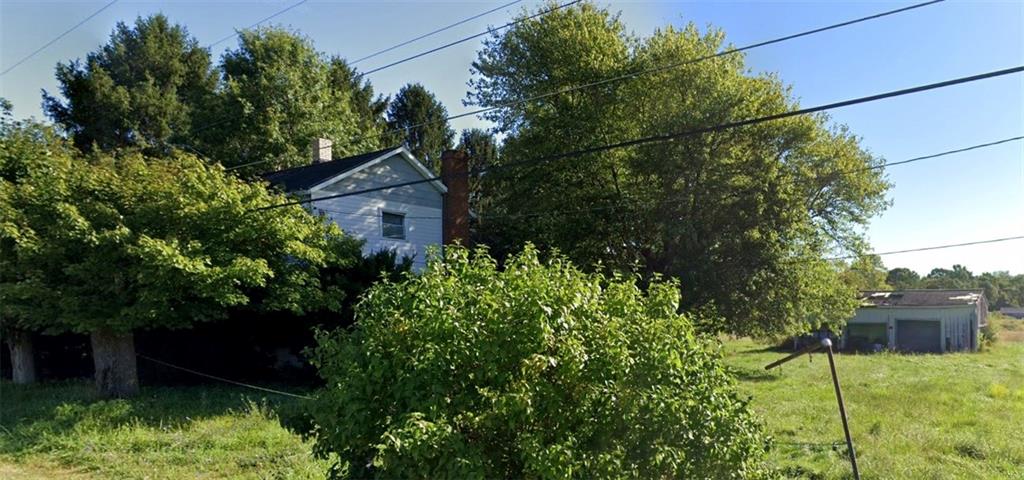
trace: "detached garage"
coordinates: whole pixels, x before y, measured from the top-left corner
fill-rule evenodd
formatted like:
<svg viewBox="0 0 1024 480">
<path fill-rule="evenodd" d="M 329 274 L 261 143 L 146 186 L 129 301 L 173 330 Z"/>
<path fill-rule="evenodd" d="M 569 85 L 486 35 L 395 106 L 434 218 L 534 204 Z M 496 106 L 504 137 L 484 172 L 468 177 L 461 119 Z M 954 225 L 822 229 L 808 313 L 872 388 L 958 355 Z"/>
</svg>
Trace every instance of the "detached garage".
<svg viewBox="0 0 1024 480">
<path fill-rule="evenodd" d="M 889 349 L 898 351 L 939 353 L 957 351 L 977 351 L 981 327 L 987 325 L 988 305 L 982 290 L 906 290 L 902 291 L 878 291 L 862 292 L 861 305 L 844 330 L 841 340 L 843 348 L 861 350 Z"/>
</svg>

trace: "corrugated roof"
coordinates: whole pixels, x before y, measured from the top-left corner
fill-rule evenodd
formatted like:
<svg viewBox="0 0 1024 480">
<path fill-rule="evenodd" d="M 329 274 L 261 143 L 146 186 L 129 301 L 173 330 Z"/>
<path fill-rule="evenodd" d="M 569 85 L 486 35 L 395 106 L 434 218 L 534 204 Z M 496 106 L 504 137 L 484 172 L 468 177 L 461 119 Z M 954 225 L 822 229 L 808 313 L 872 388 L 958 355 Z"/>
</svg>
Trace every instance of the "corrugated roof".
<svg viewBox="0 0 1024 480">
<path fill-rule="evenodd" d="M 882 291 L 867 291 L 861 292 L 861 306 L 890 307 L 920 307 L 943 306 L 974 305 L 984 297 L 984 291 L 980 289 L 949 290 L 945 289 L 928 289 L 924 290 Z"/>
<path fill-rule="evenodd" d="M 335 160 L 282 170 L 265 174 L 262 177 L 273 185 L 281 186 L 284 190 L 289 192 L 306 190 L 330 178 L 358 168 L 387 153 L 397 150 L 399 146 Z"/>
</svg>

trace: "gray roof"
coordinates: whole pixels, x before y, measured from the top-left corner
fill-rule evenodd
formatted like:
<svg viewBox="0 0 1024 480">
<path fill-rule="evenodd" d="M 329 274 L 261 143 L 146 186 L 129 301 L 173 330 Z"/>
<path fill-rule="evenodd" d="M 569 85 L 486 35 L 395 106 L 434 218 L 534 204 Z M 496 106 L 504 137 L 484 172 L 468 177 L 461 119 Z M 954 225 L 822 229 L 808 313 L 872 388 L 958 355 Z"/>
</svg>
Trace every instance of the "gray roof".
<svg viewBox="0 0 1024 480">
<path fill-rule="evenodd" d="M 927 307 L 973 305 L 984 299 L 984 291 L 980 289 L 927 289 L 923 290 L 881 291 L 863 291 L 860 298 L 862 307 Z"/>
<path fill-rule="evenodd" d="M 265 174 L 261 176 L 273 185 L 281 186 L 284 190 L 290 192 L 307 190 L 333 177 L 358 168 L 374 160 L 387 153 L 397 150 L 399 146 L 335 160 L 282 170 Z"/>
</svg>

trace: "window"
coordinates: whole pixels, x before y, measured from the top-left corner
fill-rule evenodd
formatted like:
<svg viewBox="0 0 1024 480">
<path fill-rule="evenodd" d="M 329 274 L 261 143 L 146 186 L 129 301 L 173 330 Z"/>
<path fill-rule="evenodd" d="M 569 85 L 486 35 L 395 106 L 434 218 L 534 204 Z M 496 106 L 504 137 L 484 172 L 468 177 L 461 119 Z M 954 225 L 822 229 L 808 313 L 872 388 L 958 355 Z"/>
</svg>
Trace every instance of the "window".
<svg viewBox="0 0 1024 480">
<path fill-rule="evenodd" d="M 382 234 L 384 238 L 399 239 L 405 239 L 405 227 L 404 222 L 405 216 L 401 214 L 386 212 L 381 212 L 382 228 Z"/>
</svg>

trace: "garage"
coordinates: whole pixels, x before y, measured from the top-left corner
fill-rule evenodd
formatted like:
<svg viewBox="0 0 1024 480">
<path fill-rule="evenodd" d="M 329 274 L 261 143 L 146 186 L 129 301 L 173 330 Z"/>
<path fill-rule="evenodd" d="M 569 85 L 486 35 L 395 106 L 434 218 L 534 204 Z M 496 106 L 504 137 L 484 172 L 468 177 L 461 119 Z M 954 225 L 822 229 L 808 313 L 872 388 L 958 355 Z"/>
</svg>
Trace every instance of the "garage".
<svg viewBox="0 0 1024 480">
<path fill-rule="evenodd" d="M 865 291 L 860 293 L 859 302 L 854 317 L 849 319 L 841 335 L 840 348 L 862 351 L 890 350 L 912 352 L 936 352 L 977 351 L 981 328 L 987 325 L 988 304 L 983 291 L 979 289 L 957 290 L 925 290 L 879 291 Z"/>
<path fill-rule="evenodd" d="M 937 320 L 896 320 L 896 346 L 898 350 L 916 352 L 931 352 L 938 353 L 942 351 L 941 327 L 941 322 Z"/>
</svg>

